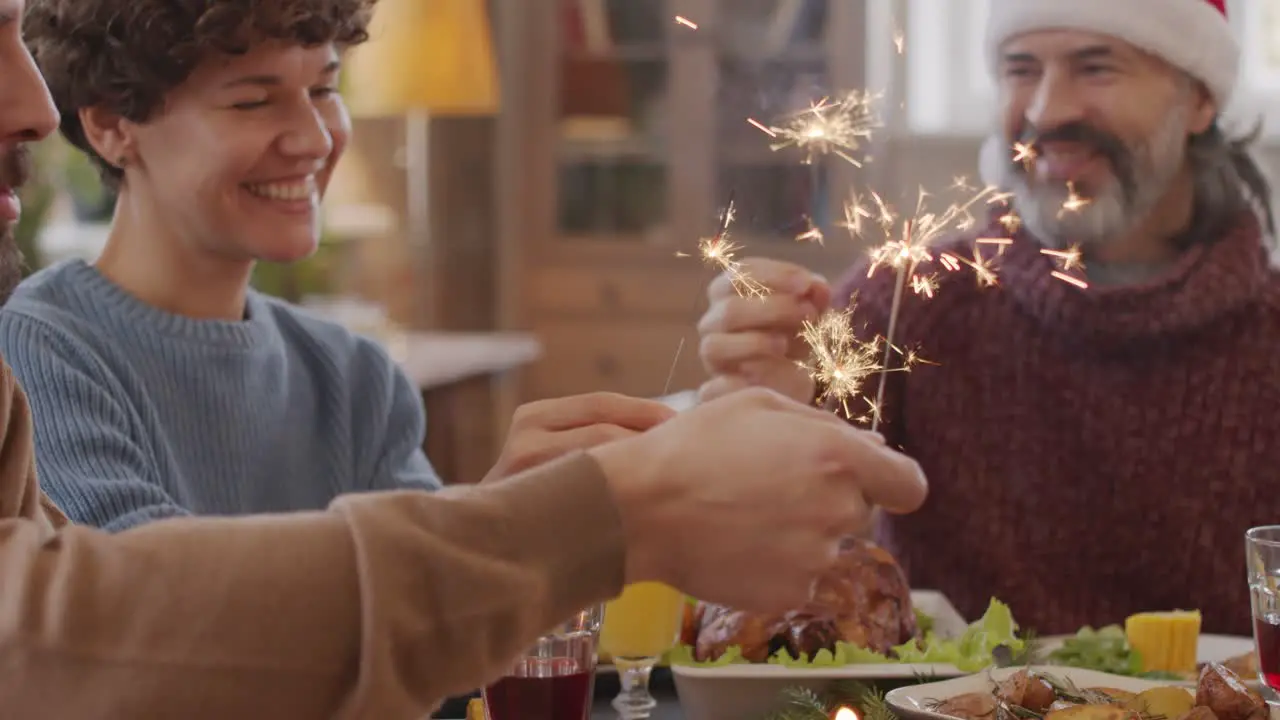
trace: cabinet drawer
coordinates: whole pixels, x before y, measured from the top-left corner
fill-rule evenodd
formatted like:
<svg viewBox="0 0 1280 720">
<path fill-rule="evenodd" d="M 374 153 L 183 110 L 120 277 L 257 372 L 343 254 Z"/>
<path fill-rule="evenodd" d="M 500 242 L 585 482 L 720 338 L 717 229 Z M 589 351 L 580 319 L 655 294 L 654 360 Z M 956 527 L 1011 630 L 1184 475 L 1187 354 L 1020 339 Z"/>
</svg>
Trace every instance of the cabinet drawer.
<svg viewBox="0 0 1280 720">
<path fill-rule="evenodd" d="M 706 308 L 706 289 L 715 275 L 708 272 L 698 272 L 697 260 L 687 259 L 692 268 L 683 271 L 660 267 L 635 269 L 567 267 L 542 268 L 535 270 L 531 285 L 531 300 L 537 311 L 568 315 L 604 317 L 654 317 L 673 322 L 695 322 Z"/>
<path fill-rule="evenodd" d="M 706 378 L 698 356 L 698 339 L 694 323 L 612 323 L 585 321 L 578 322 L 565 321 L 540 325 L 535 330 L 544 348 L 543 357 L 529 370 L 526 400 L 530 400 L 596 391 L 609 391 L 644 397 L 661 395 L 682 337 L 685 341 L 670 388 L 671 392 L 695 388 Z"/>
</svg>

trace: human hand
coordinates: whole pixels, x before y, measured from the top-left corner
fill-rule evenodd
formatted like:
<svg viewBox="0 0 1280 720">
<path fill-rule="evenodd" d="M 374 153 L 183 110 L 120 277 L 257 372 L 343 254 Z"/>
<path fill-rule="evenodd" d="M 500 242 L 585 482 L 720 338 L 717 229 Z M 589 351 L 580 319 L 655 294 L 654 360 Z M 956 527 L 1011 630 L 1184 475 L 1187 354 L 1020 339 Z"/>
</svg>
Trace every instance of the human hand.
<svg viewBox="0 0 1280 720">
<path fill-rule="evenodd" d="M 612 393 L 599 392 L 532 402 L 522 405 L 515 411 L 503 449 L 495 465 L 485 477 L 484 482 L 507 477 L 549 461 L 575 450 L 584 450 L 643 432 L 671 418 L 676 412 L 662 403 Z"/>
<path fill-rule="evenodd" d="M 649 432 L 590 451 L 600 463 L 617 497 L 628 545 L 627 582 L 659 580 L 697 597 L 748 611 L 775 612 L 797 607 L 807 600 L 810 584 L 834 561 L 842 538 L 855 534 L 871 522 L 874 505 L 899 513 L 915 511 L 924 501 L 928 486 L 916 462 L 887 448 L 879 435 L 859 430 L 830 413 L 785 398 L 773 391 L 756 388 L 738 392 L 687 411 Z"/>
<path fill-rule="evenodd" d="M 759 258 L 742 261 L 742 271 L 770 290 L 764 298 L 738 296 L 727 274 L 717 277 L 708 288 L 710 304 L 699 324 L 701 359 L 711 378 L 699 389 L 700 400 L 711 400 L 742 388 L 754 386 L 767 387 L 800 402 L 811 402 L 814 392 L 814 381 L 796 363 L 808 359 L 809 350 L 799 337 L 804 320 L 816 320 L 830 305 L 831 291 L 825 280 L 795 264 Z"/>
</svg>

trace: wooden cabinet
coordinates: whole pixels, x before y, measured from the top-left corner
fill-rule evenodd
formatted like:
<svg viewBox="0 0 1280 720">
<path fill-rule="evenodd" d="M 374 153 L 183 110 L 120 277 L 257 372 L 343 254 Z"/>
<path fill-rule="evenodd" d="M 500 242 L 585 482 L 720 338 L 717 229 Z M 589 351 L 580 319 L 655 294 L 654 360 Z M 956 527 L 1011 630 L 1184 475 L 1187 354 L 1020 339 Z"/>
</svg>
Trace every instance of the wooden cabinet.
<svg viewBox="0 0 1280 720">
<path fill-rule="evenodd" d="M 864 77 L 862 0 L 507 0 L 494 3 L 505 89 L 498 133 L 501 320 L 504 328 L 534 330 L 545 344 L 544 357 L 526 378 L 520 401 L 599 389 L 654 396 L 662 392 L 677 348 L 686 341 L 670 390 L 696 387 L 705 377 L 697 358 L 696 322 L 705 307 L 705 287 L 715 273 L 695 258 L 698 239 L 714 232 L 718 214 L 732 194 L 738 210 L 733 232 L 745 258 L 754 252 L 796 261 L 831 274 L 848 265 L 856 246 L 833 224 L 860 170 L 835 158 L 809 168 L 795 151 L 770 151 L 769 138 L 747 122 L 750 117 L 768 123 L 828 94 L 861 88 Z M 828 231 L 825 247 L 795 240 L 813 222 Z M 677 14 L 699 25 L 696 30 L 675 21 Z"/>
</svg>

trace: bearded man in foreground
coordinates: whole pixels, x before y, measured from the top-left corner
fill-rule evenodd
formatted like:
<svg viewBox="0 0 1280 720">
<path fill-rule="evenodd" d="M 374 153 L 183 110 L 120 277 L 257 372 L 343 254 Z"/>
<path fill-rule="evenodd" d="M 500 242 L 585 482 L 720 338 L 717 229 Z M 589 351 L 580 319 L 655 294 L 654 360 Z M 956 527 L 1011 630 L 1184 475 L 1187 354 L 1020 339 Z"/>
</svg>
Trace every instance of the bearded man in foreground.
<svg viewBox="0 0 1280 720">
<path fill-rule="evenodd" d="M 1137 611 L 1200 608 L 1207 632 L 1250 633 L 1250 603 L 1241 562 L 1244 530 L 1280 520 L 1280 496 L 1272 486 L 1280 464 L 1280 363 L 1280 275 L 1269 265 L 1270 189 L 1242 144 L 1228 140 L 1217 121 L 1237 82 L 1240 53 L 1219 0 L 993 0 L 986 42 L 1000 97 L 1001 123 L 984 151 L 983 178 L 1010 192 L 1021 226 L 996 262 L 998 286 L 981 288 L 971 272 L 939 272 L 936 298 L 904 297 L 894 342 L 919 350 L 932 363 L 889 375 L 881 425 L 890 443 L 917 459 L 933 481 L 925 508 L 910 517 L 884 517 L 878 528 L 905 566 L 914 587 L 940 589 L 969 617 L 978 617 L 992 595 L 1008 602 L 1023 625 L 1051 634 L 1120 621 Z M 802 400 L 821 390 L 794 363 L 806 353 L 792 341 L 803 319 L 824 311 L 832 293 L 803 267 L 749 260 L 745 269 L 775 292 L 765 301 L 738 299 L 723 278 L 711 287 L 712 305 L 702 323 L 702 357 L 714 377 L 701 390 L 706 399 L 749 385 L 765 385 Z M 854 268 L 834 294 L 836 308 L 855 300 L 854 327 L 865 339 L 887 331 L 896 273 Z M 972 258 L 977 237 L 1011 237 L 995 214 L 990 224 L 934 250 Z M 1042 250 L 1082 250 L 1087 289 L 1058 279 L 1062 261 Z M 1076 195 L 1089 200 L 1085 207 L 1063 206 Z"/>
</svg>

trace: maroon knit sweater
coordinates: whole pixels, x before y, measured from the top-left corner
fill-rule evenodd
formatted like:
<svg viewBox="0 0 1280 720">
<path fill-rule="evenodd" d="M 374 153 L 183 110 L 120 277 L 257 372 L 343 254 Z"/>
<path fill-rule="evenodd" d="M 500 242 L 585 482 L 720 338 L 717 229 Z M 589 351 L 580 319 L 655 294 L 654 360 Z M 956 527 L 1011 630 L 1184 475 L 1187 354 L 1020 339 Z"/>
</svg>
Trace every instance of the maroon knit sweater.
<svg viewBox="0 0 1280 720">
<path fill-rule="evenodd" d="M 888 375 L 883 427 L 888 439 L 920 462 L 930 481 L 930 496 L 921 511 L 885 522 L 883 541 L 896 552 L 917 588 L 941 589 L 969 619 L 980 616 L 991 596 L 1009 603 L 1021 625 L 1048 634 L 1073 632 L 1082 626 L 1117 623 L 1137 611 L 1199 608 L 1206 632 L 1251 633 L 1242 536 L 1251 525 L 1280 524 L 1280 276 L 1268 263 L 1253 215 L 1240 218 L 1217 242 L 1192 249 L 1164 277 L 1142 286 L 1083 290 L 1049 276 L 1054 264 L 1031 238 L 1017 237 L 998 263 L 999 287 L 979 288 L 971 271 L 939 271 L 940 288 L 932 300 L 905 293 L 896 339 L 936 364 Z M 890 269 L 867 278 L 865 266 L 853 270 L 837 290 L 838 303 L 858 291 L 855 327 L 883 334 L 895 277 Z M 971 256 L 971 241 L 959 240 L 949 246 L 960 255 Z"/>
</svg>

